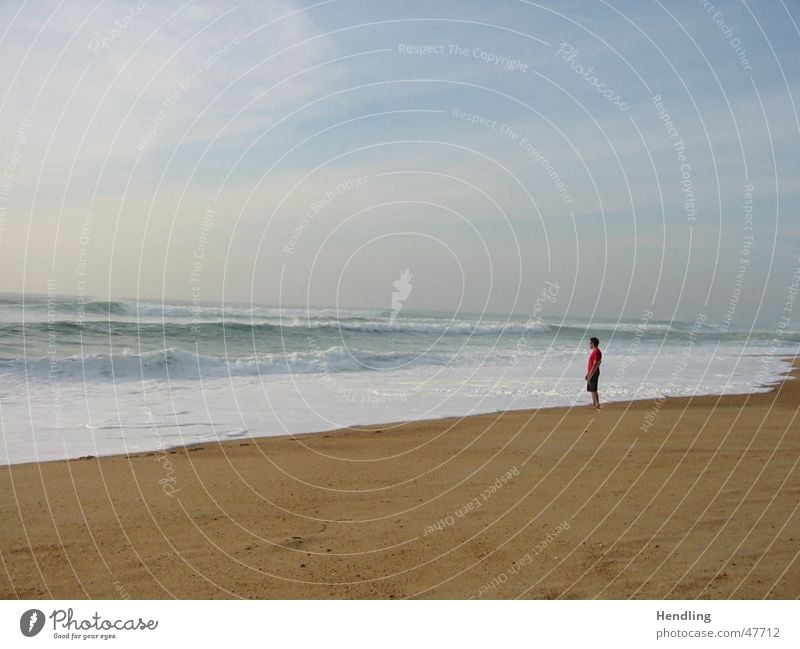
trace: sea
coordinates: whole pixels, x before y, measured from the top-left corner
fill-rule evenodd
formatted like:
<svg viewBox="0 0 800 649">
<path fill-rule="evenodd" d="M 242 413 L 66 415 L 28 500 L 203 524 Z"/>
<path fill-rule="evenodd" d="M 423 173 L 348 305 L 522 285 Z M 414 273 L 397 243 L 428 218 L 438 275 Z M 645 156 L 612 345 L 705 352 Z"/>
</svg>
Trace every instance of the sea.
<svg viewBox="0 0 800 649">
<path fill-rule="evenodd" d="M 66 296 L 4 295 L 0 297 L 0 465 L 162 450 L 176 446 L 321 431 L 356 425 L 374 425 L 388 435 L 396 422 L 522 409 L 589 404 L 584 381 L 590 336 L 598 336 L 604 354 L 599 390 L 603 401 L 652 400 L 658 405 L 668 396 L 760 392 L 779 381 L 800 349 L 800 332 L 776 329 L 734 329 L 701 316 L 691 322 L 655 320 L 649 310 L 634 320 L 543 321 L 539 317 L 415 312 L 398 308 L 381 310 L 237 305 L 218 306 L 135 300 L 89 300 Z"/>
</svg>

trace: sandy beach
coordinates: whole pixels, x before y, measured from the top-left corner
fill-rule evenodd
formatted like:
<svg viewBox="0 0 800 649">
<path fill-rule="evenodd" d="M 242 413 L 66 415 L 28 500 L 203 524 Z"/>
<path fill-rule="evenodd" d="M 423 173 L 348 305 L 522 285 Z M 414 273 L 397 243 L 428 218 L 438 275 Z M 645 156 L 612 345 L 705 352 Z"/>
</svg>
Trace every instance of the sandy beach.
<svg viewBox="0 0 800 649">
<path fill-rule="evenodd" d="M 250 439 L 143 454 L 0 467 L 0 560 L 1 598 L 797 598 L 800 594 L 800 424 L 797 420 L 800 382 L 788 379 L 770 392 L 751 395 L 687 398 L 609 404 L 602 410 L 558 408 L 359 428 L 293 437 Z"/>
</svg>

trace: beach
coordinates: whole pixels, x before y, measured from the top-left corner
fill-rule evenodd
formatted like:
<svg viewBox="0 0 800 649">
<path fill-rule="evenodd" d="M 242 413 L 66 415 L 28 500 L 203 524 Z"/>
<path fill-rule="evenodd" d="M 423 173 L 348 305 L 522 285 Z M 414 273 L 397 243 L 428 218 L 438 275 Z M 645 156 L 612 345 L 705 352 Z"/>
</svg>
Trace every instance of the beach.
<svg viewBox="0 0 800 649">
<path fill-rule="evenodd" d="M 800 382 L 787 379 L 767 393 L 618 401 L 597 411 L 584 407 L 560 407 L 361 427 L 306 435 L 238 439 L 128 455 L 0 466 L 0 559 L 0 598 L 163 598 L 538 598 L 553 599 L 768 598 L 793 599 L 800 596 L 800 426 L 797 421 Z"/>
</svg>

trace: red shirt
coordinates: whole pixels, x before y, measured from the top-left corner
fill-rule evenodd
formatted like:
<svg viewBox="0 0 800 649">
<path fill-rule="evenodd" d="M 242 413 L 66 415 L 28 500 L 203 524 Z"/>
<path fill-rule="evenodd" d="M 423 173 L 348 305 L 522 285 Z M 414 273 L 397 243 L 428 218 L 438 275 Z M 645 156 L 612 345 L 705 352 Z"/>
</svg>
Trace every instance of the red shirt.
<svg viewBox="0 0 800 649">
<path fill-rule="evenodd" d="M 602 358 L 602 353 L 599 348 L 594 348 L 591 352 L 589 357 L 587 369 L 587 373 L 591 373 L 596 364 L 598 366 Z"/>
</svg>

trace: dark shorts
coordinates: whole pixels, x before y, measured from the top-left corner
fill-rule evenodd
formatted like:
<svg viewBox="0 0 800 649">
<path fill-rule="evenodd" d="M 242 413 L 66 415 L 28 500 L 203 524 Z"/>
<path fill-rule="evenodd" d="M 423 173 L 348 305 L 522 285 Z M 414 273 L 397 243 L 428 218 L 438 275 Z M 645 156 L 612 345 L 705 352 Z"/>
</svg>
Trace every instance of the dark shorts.
<svg viewBox="0 0 800 649">
<path fill-rule="evenodd" d="M 587 392 L 597 392 L 598 388 L 598 383 L 600 371 L 599 369 L 594 372 L 592 377 L 587 381 Z"/>
</svg>

